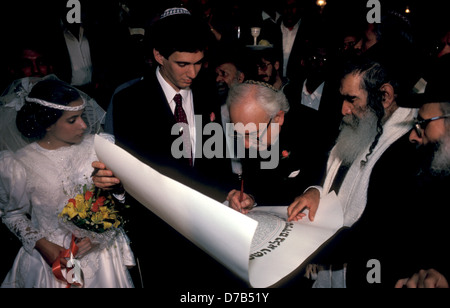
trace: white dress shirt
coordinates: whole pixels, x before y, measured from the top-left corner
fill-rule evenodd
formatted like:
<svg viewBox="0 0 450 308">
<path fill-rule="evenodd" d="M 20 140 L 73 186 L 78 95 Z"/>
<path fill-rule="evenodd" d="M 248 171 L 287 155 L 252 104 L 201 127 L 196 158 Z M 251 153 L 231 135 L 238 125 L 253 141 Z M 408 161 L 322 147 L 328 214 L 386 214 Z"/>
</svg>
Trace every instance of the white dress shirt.
<svg viewBox="0 0 450 308">
<path fill-rule="evenodd" d="M 310 94 L 307 89 L 306 86 L 306 79 L 303 85 L 302 94 L 301 104 L 316 110 L 319 110 L 320 104 L 321 99 L 324 86 L 324 82 L 312 93 Z"/>
<path fill-rule="evenodd" d="M 193 96 L 192 92 L 190 88 L 182 89 L 178 92 L 169 84 L 166 81 L 162 76 L 160 72 L 159 66 L 156 71 L 157 78 L 162 88 L 173 114 L 175 111 L 176 104 L 173 99 L 176 94 L 181 94 L 182 98 L 182 105 L 187 117 L 190 133 L 190 137 L 192 149 L 193 163 L 195 159 L 196 141 L 196 133 L 195 120 L 194 107 Z"/>
<path fill-rule="evenodd" d="M 72 74 L 71 85 L 80 86 L 88 84 L 92 82 L 92 66 L 89 43 L 87 39 L 84 35 L 84 30 L 82 26 L 80 26 L 79 37 L 77 38 L 66 28 L 64 28 L 64 36 L 65 40 L 68 50 L 71 62 Z"/>
<path fill-rule="evenodd" d="M 290 30 L 281 23 L 282 38 L 283 52 L 283 76 L 286 76 L 287 70 L 287 66 L 290 54 L 292 50 L 297 33 L 301 22 L 301 20 L 299 20 L 299 22 L 294 26 L 292 30 Z"/>
</svg>

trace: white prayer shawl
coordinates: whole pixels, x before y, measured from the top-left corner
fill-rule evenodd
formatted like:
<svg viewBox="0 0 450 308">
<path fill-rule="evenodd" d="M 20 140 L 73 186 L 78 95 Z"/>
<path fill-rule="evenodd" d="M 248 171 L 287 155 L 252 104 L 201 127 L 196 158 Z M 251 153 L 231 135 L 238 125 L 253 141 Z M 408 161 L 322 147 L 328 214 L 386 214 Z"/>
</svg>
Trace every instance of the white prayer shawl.
<svg viewBox="0 0 450 308">
<path fill-rule="evenodd" d="M 339 192 L 338 197 L 343 207 L 344 219 L 344 225 L 350 227 L 358 220 L 365 208 L 367 200 L 367 190 L 372 169 L 378 160 L 389 147 L 411 129 L 413 120 L 417 115 L 417 109 L 398 108 L 383 126 L 383 133 L 377 145 L 373 151 L 364 167 L 359 163 L 364 160 L 366 155 L 369 151 L 369 146 L 355 161 L 350 168 L 343 182 Z M 327 175 L 324 184 L 323 191 L 326 195 L 330 189 L 337 172 L 342 162 L 335 154 L 335 149 L 333 148 L 328 161 L 327 168 Z"/>
<path fill-rule="evenodd" d="M 368 152 L 370 147 L 359 157 L 355 161 L 350 168 L 345 178 L 339 191 L 338 197 L 343 208 L 344 218 L 344 225 L 350 227 L 360 218 L 365 208 L 367 201 L 367 193 L 371 171 L 378 160 L 389 147 L 411 129 L 413 120 L 417 115 L 417 109 L 398 108 L 383 126 L 383 133 L 378 143 L 373 152 L 369 157 L 365 166 L 361 167 L 360 160 L 365 160 L 365 156 Z M 332 269 L 327 269 L 319 270 L 318 278 L 313 287 L 326 287 L 341 288 L 346 287 L 345 276 L 345 267 L 344 270 L 333 271 Z M 327 166 L 327 175 L 324 183 L 323 194 L 326 195 L 329 191 L 342 161 L 336 157 L 334 147 L 330 154 Z"/>
</svg>

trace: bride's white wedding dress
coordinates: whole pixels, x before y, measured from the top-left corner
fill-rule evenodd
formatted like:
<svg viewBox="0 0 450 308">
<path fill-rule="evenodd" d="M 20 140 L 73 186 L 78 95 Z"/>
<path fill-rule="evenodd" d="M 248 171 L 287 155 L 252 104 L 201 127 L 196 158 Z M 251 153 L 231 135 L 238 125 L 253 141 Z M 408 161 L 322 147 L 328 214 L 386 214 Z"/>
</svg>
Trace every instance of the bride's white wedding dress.
<svg viewBox="0 0 450 308">
<path fill-rule="evenodd" d="M 1 174 L 0 193 L 0 216 L 9 229 L 21 239 L 23 246 L 18 253 L 12 268 L 3 282 L 2 287 L 32 287 L 51 288 L 66 287 L 66 283 L 56 279 L 51 268 L 34 247 L 37 240 L 44 238 L 68 249 L 71 241 L 71 232 L 61 226 L 58 216 L 69 199 L 81 192 L 81 187 L 85 184 L 93 184 L 90 175 L 93 170 L 91 166 L 92 162 L 97 160 L 93 145 L 93 135 L 87 135 L 80 144 L 53 150 L 46 150 L 36 143 L 32 143 L 23 148 L 13 155 L 5 154 L 0 163 Z M 84 287 L 109 287 L 114 288 L 133 287 L 133 283 L 126 267 L 135 265 L 134 257 L 129 245 L 129 240 L 121 230 L 105 249 L 98 246 L 79 259 L 84 277 Z"/>
</svg>

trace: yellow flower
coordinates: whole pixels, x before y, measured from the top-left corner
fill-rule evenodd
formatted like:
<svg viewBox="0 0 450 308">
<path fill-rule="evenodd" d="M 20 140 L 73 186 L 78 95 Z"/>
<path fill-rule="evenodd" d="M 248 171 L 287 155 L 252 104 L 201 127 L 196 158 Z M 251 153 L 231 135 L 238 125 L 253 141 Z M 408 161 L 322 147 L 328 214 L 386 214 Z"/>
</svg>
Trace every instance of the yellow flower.
<svg viewBox="0 0 450 308">
<path fill-rule="evenodd" d="M 120 221 L 118 220 L 116 220 L 113 226 L 115 227 L 113 228 L 118 228 L 119 224 L 120 226 Z"/>
<path fill-rule="evenodd" d="M 79 194 L 74 198 L 76 202 L 76 211 L 77 211 L 80 218 L 84 219 L 87 217 L 87 213 L 88 207 L 86 203 L 83 195 Z"/>
<path fill-rule="evenodd" d="M 85 211 L 85 201 L 83 196 L 79 194 L 75 197 L 76 205 L 76 207 L 78 211 Z"/>
<path fill-rule="evenodd" d="M 106 206 L 102 206 L 101 208 L 100 206 L 100 213 L 102 214 L 103 218 L 104 219 L 108 219 L 109 217 L 109 210 Z"/>
<path fill-rule="evenodd" d="M 85 185 L 83 190 L 84 194 L 77 194 L 74 198 L 69 199 L 59 216 L 66 217 L 70 219 L 79 219 L 74 222 L 81 228 L 97 232 L 103 232 L 108 229 L 113 228 L 118 228 L 122 223 L 122 219 L 114 207 L 114 201 L 110 195 L 100 196 L 100 193 L 94 188 L 89 191 Z"/>
<path fill-rule="evenodd" d="M 83 203 L 85 202 L 83 201 L 85 201 L 83 196 L 81 194 L 77 194 L 74 199 L 76 200 L 77 204 L 77 205 Z"/>
<path fill-rule="evenodd" d="M 83 212 L 78 212 L 78 216 L 83 219 L 85 219 L 87 216 L 87 212 L 85 211 L 81 211 Z"/>
<path fill-rule="evenodd" d="M 69 202 L 63 209 L 62 214 L 61 212 L 60 216 L 67 215 L 68 215 L 71 220 L 73 218 L 78 214 L 73 203 L 71 202 Z"/>
<path fill-rule="evenodd" d="M 103 219 L 103 215 L 99 212 L 98 212 L 93 215 L 92 215 L 91 219 L 94 224 L 98 224 L 102 223 Z"/>
<path fill-rule="evenodd" d="M 103 222 L 104 228 L 104 229 L 108 229 L 112 227 L 112 223 L 108 222 Z"/>
</svg>

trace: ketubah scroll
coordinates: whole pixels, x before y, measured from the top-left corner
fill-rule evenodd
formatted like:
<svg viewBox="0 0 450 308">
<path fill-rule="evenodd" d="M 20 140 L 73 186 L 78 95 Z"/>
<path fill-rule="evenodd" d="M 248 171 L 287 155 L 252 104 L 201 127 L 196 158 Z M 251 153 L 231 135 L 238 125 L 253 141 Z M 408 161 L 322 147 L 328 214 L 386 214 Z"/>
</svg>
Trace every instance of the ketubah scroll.
<svg viewBox="0 0 450 308">
<path fill-rule="evenodd" d="M 322 198 L 313 223 L 306 218 L 299 222 L 287 222 L 287 207 L 256 207 L 246 216 L 158 172 L 140 161 L 119 147 L 97 135 L 95 139 L 95 149 L 98 157 L 121 181 L 126 191 L 147 208 L 192 242 L 253 287 L 262 288 L 274 286 L 279 282 L 304 265 L 308 258 L 314 253 L 343 226 L 343 218 L 342 209 L 334 192 Z"/>
</svg>

